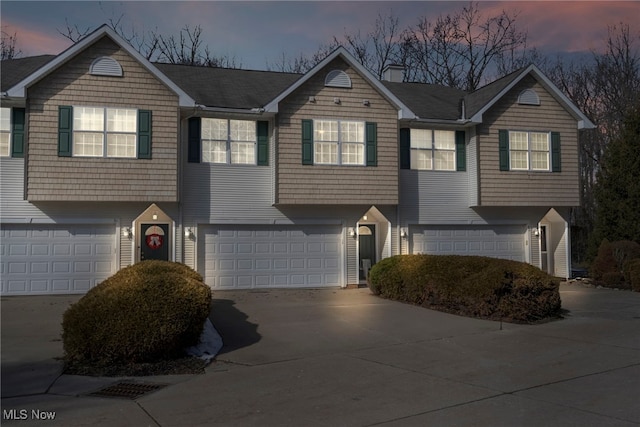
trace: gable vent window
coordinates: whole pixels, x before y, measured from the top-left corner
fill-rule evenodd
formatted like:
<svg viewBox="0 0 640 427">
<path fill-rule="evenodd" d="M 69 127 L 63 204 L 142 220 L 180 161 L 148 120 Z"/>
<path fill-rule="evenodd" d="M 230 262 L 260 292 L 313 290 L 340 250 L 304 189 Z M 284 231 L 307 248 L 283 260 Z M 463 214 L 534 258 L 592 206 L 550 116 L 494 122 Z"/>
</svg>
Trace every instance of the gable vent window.
<svg viewBox="0 0 640 427">
<path fill-rule="evenodd" d="M 540 100 L 536 92 L 532 89 L 526 89 L 519 94 L 518 98 L 518 102 L 519 104 L 530 105 L 540 105 Z"/>
<path fill-rule="evenodd" d="M 90 67 L 90 74 L 94 75 L 107 76 L 112 76 L 119 77 L 123 76 L 123 71 L 121 66 L 115 59 L 108 57 L 100 57 L 93 61 Z"/>
<path fill-rule="evenodd" d="M 351 79 L 344 71 L 340 70 L 331 70 L 327 75 L 325 79 L 325 86 L 331 87 L 348 88 L 352 87 Z"/>
</svg>

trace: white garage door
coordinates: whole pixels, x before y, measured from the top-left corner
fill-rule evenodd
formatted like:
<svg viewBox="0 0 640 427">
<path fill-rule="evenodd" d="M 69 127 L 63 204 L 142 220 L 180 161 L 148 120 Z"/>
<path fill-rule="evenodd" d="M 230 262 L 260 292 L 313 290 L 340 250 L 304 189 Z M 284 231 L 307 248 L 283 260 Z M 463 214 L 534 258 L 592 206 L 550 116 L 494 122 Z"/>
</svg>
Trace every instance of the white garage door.
<svg viewBox="0 0 640 427">
<path fill-rule="evenodd" d="M 2 295 L 55 294 L 84 293 L 115 272 L 116 266 L 115 226 L 111 225 L 26 225 L 22 224 L 8 225 L 4 224 L 0 230 L 0 243 Z"/>
<path fill-rule="evenodd" d="M 473 255 L 508 259 L 525 262 L 524 238 L 526 226 L 522 225 L 502 225 L 498 226 L 410 226 L 411 253 L 438 254 Z"/>
<path fill-rule="evenodd" d="M 310 287 L 339 286 L 341 281 L 341 228 L 337 226 L 221 226 L 208 225 L 200 227 L 198 268 L 209 287 L 221 289 L 245 289 L 265 287 Z"/>
</svg>

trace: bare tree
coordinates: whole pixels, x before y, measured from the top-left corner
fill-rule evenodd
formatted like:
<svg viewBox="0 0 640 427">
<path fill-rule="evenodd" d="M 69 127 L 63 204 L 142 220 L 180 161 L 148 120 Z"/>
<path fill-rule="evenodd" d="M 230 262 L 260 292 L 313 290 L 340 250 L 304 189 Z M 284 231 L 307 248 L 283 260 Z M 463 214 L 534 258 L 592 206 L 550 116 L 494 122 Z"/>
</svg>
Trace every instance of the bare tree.
<svg viewBox="0 0 640 427">
<path fill-rule="evenodd" d="M 0 40 L 0 60 L 14 59 L 22 54 L 21 50 L 17 49 L 17 36 L 15 32 L 13 35 L 11 35 L 2 30 Z"/>
<path fill-rule="evenodd" d="M 490 80 L 489 73 L 492 67 L 499 68 L 501 64 L 503 68 L 497 72 L 503 72 L 516 64 L 516 53 L 526 48 L 526 32 L 519 31 L 516 26 L 517 13 L 509 13 L 503 10 L 499 15 L 489 17 L 485 19 L 480 11 L 478 3 L 471 3 L 460 11 L 439 17 L 433 23 L 425 17 L 419 19 L 418 25 L 410 30 L 413 56 L 412 64 L 417 68 L 413 74 L 417 81 L 440 84 L 472 91 Z"/>
<path fill-rule="evenodd" d="M 400 30 L 398 18 L 390 11 L 388 15 L 384 16 L 379 13 L 374 23 L 373 29 L 364 35 L 359 31 L 352 33 L 345 32 L 342 39 L 334 36 L 331 46 L 334 48 L 338 46 L 343 45 L 356 59 L 362 65 L 378 78 L 382 78 L 382 73 L 385 67 L 390 64 L 401 63 L 403 60 L 403 53 L 402 49 L 405 38 L 404 31 Z"/>
<path fill-rule="evenodd" d="M 109 18 L 107 24 L 113 30 L 149 61 L 188 65 L 215 67 L 242 68 L 242 63 L 233 56 L 212 54 L 208 46 L 203 46 L 202 27 L 198 25 L 192 28 L 186 25 L 177 35 L 163 35 L 157 29 L 144 32 L 140 32 L 133 26 L 129 29 L 125 29 L 123 23 L 124 14 L 116 18 Z M 89 34 L 93 29 L 89 27 L 80 27 L 76 24 L 72 25 L 65 19 L 66 28 L 57 30 L 61 35 L 75 43 Z"/>
</svg>

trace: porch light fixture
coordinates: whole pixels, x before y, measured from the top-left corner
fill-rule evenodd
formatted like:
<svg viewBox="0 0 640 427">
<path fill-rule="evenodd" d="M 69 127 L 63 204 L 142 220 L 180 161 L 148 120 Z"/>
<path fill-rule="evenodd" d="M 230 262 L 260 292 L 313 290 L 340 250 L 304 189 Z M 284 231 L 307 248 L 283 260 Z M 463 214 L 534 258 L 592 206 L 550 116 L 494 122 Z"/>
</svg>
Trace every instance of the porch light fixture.
<svg viewBox="0 0 640 427">
<path fill-rule="evenodd" d="M 538 237 L 540 233 L 538 228 L 534 228 L 536 229 L 533 229 L 533 235 L 537 237 Z"/>
<path fill-rule="evenodd" d="M 129 227 L 127 227 L 123 229 L 123 236 L 130 239 L 133 237 L 133 233 L 131 228 Z"/>
<path fill-rule="evenodd" d="M 348 228 L 348 232 L 350 237 L 355 237 L 356 233 L 355 229 L 353 227 L 349 227 L 351 228 Z"/>
<path fill-rule="evenodd" d="M 310 103 L 315 103 L 316 101 L 316 100 L 315 96 L 309 96 L 308 100 L 309 100 Z"/>
<path fill-rule="evenodd" d="M 185 228 L 184 234 L 186 238 L 190 239 L 193 238 L 194 234 L 191 228 Z"/>
<path fill-rule="evenodd" d="M 403 227 L 401 228 L 400 229 L 400 235 L 402 238 L 406 238 L 407 236 L 407 229 Z"/>
<path fill-rule="evenodd" d="M 157 213 L 153 213 L 152 218 L 154 221 L 158 219 L 158 217 Z"/>
<path fill-rule="evenodd" d="M 337 104 L 341 104 L 341 102 L 340 98 L 336 97 L 333 100 L 334 103 Z"/>
<path fill-rule="evenodd" d="M 370 101 L 366 99 L 362 101 L 362 104 L 365 106 L 370 106 Z"/>
<path fill-rule="evenodd" d="M 363 215 L 362 219 L 365 221 L 369 220 L 368 219 L 368 216 L 367 215 Z"/>
</svg>

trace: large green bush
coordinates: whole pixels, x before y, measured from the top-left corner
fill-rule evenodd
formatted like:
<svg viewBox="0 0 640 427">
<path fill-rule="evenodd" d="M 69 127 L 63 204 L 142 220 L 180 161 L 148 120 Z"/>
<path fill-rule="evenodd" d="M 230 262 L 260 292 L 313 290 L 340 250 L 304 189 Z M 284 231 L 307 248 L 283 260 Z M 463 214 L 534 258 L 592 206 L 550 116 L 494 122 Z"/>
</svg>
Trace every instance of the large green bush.
<svg viewBox="0 0 640 427">
<path fill-rule="evenodd" d="M 369 284 L 373 293 L 382 297 L 469 316 L 520 322 L 534 322 L 559 316 L 561 307 L 558 280 L 529 264 L 513 261 L 484 257 L 460 256 L 412 255 L 399 255 L 379 261 L 372 269 L 369 276 Z"/>
<path fill-rule="evenodd" d="M 628 262 L 640 258 L 640 244 L 632 241 L 620 241 L 610 242 L 605 238 L 601 243 L 599 247 L 597 256 L 593 261 L 590 268 L 590 276 L 595 280 L 597 284 L 607 287 L 611 287 L 631 289 L 631 285 L 628 280 L 628 276 L 625 271 Z"/>
<path fill-rule="evenodd" d="M 151 362 L 183 356 L 184 349 L 197 343 L 202 332 L 204 323 L 210 311 L 211 291 L 197 272 L 182 264 L 163 261 L 144 261 L 121 270 L 92 289 L 63 314 L 63 342 L 66 359 L 70 362 L 89 362 L 97 364 Z"/>
<path fill-rule="evenodd" d="M 624 273 L 625 281 L 633 291 L 640 292 L 640 258 L 636 258 L 628 261 L 625 264 L 625 269 Z"/>
</svg>

